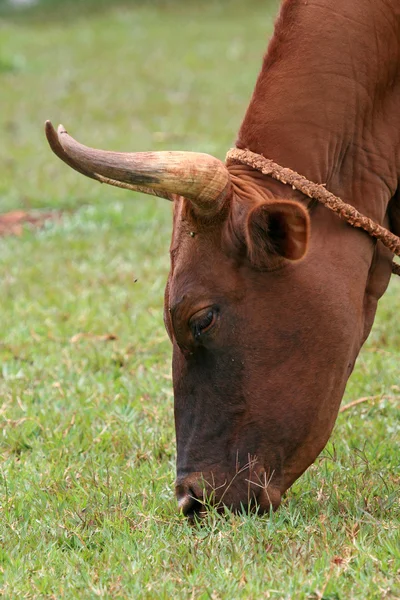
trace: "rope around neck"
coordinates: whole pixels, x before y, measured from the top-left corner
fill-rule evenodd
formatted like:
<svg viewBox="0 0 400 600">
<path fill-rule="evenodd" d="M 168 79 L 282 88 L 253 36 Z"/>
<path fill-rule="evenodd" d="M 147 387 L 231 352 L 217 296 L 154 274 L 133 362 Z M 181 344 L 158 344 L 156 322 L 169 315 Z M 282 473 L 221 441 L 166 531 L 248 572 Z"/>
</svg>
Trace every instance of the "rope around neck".
<svg viewBox="0 0 400 600">
<path fill-rule="evenodd" d="M 290 185 L 310 198 L 315 199 L 334 212 L 342 219 L 348 222 L 351 226 L 365 230 L 370 236 L 379 240 L 392 252 L 397 256 L 400 256 L 400 238 L 361 213 L 352 206 L 346 203 L 327 190 L 323 185 L 311 182 L 291 169 L 282 167 L 273 161 L 251 151 L 233 148 L 228 151 L 226 158 L 226 164 L 245 164 L 259 171 L 265 175 L 271 176 L 282 183 Z M 392 273 L 400 276 L 400 264 L 393 262 L 392 267 Z"/>
</svg>

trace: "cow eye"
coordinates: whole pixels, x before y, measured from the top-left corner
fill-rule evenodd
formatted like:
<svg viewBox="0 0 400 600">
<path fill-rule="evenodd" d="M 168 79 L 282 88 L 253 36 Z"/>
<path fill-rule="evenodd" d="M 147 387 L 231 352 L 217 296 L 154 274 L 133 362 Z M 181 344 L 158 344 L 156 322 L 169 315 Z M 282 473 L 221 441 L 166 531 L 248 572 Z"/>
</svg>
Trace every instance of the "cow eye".
<svg viewBox="0 0 400 600">
<path fill-rule="evenodd" d="M 200 311 L 199 311 L 193 315 L 189 321 L 189 326 L 195 339 L 198 340 L 202 334 L 208 331 L 212 328 L 216 321 L 217 313 L 215 309 L 209 307 Z"/>
</svg>

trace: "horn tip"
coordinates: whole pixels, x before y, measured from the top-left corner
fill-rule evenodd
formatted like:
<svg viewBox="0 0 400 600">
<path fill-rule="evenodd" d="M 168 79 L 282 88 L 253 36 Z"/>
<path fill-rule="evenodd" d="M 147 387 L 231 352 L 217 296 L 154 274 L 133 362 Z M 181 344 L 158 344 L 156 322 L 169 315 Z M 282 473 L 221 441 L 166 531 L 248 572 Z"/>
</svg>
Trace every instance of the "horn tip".
<svg viewBox="0 0 400 600">
<path fill-rule="evenodd" d="M 48 140 L 50 144 L 57 138 L 57 135 L 55 130 L 50 120 L 46 120 L 45 123 L 45 133 Z"/>
<path fill-rule="evenodd" d="M 62 134 L 68 133 L 67 132 L 65 128 L 61 123 L 58 127 L 58 131 L 57 129 L 59 135 Z"/>
<path fill-rule="evenodd" d="M 45 123 L 45 129 L 46 133 L 54 131 L 54 128 L 50 120 L 46 120 Z"/>
</svg>

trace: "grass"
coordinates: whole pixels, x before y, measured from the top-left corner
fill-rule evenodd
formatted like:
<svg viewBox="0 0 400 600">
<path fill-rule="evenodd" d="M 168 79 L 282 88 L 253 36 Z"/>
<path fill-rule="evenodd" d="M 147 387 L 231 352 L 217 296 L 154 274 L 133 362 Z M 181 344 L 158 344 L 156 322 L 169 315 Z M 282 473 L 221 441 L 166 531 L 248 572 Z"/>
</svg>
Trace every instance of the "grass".
<svg viewBox="0 0 400 600">
<path fill-rule="evenodd" d="M 171 210 L 168 202 L 97 185 L 67 169 L 48 151 L 42 129 L 45 118 L 63 122 L 77 138 L 91 145 L 122 150 L 169 149 L 204 150 L 222 158 L 239 128 L 272 26 L 277 2 L 255 1 L 250 6 L 238 0 L 191 2 L 44 2 L 36 8 L 15 11 L 0 5 L 0 164 L 0 212 L 17 209 L 65 209 L 64 218 L 36 232 L 26 228 L 21 237 L 0 238 L 0 433 L 0 594 L 5 598 L 176 598 L 217 599 L 287 598 L 324 600 L 400 598 L 399 408 L 400 284 L 394 280 L 381 303 L 373 331 L 349 383 L 344 403 L 365 396 L 378 397 L 341 414 L 328 446 L 317 461 L 289 492 L 279 512 L 267 517 L 210 514 L 202 527 L 191 527 L 176 511 L 173 489 L 175 455 L 169 345 L 162 323 L 162 294 L 168 268 Z"/>
</svg>

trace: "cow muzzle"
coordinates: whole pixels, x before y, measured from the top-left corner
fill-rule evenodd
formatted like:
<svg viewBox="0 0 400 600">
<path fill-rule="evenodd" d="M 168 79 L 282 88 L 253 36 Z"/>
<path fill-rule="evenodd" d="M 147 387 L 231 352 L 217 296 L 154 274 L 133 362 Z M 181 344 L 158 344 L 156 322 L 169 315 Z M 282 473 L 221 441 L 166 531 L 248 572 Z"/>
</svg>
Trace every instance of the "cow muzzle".
<svg viewBox="0 0 400 600">
<path fill-rule="evenodd" d="M 205 518 L 208 509 L 212 507 L 219 512 L 223 512 L 227 508 L 235 513 L 244 512 L 255 512 L 262 514 L 277 509 L 281 501 L 281 492 L 272 482 L 265 469 L 259 468 L 252 470 L 247 468 L 240 472 L 232 475 L 220 474 L 213 472 L 196 472 L 177 478 L 175 489 L 179 510 L 191 520 Z"/>
</svg>

